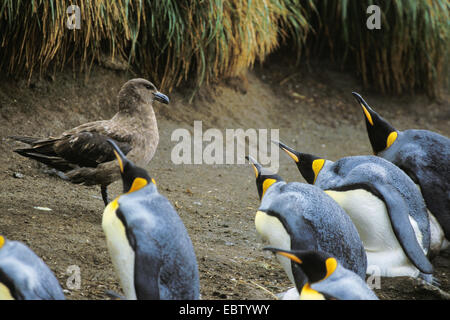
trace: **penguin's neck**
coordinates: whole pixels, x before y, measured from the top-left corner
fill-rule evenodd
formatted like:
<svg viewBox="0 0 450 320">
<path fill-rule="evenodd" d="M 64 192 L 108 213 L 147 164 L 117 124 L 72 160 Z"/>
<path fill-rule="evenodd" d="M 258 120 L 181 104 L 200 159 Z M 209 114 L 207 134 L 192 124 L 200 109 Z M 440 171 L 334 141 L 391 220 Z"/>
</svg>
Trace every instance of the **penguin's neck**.
<svg viewBox="0 0 450 320">
<path fill-rule="evenodd" d="M 0 300 L 15 300 L 7 286 L 0 282 Z"/>
<path fill-rule="evenodd" d="M 117 216 L 116 212 L 119 206 L 118 201 L 118 197 L 106 207 L 103 215 L 102 226 L 106 237 L 108 250 L 109 250 L 112 262 L 115 270 L 119 278 L 127 299 L 136 300 L 136 294 L 134 286 L 134 258 L 135 254 L 128 241 L 124 225 Z"/>
<path fill-rule="evenodd" d="M 291 240 L 290 236 L 279 219 L 266 213 L 262 211 L 258 211 L 255 217 L 255 226 L 258 233 L 264 241 L 267 241 L 271 246 L 287 250 L 291 250 Z M 289 258 L 279 255 L 276 256 L 286 273 L 291 282 L 295 285 L 295 280 L 293 276 L 291 262 Z"/>
<path fill-rule="evenodd" d="M 325 300 L 325 298 L 322 294 L 315 290 L 311 288 L 309 283 L 306 283 L 302 289 L 300 296 L 300 300 Z"/>
</svg>

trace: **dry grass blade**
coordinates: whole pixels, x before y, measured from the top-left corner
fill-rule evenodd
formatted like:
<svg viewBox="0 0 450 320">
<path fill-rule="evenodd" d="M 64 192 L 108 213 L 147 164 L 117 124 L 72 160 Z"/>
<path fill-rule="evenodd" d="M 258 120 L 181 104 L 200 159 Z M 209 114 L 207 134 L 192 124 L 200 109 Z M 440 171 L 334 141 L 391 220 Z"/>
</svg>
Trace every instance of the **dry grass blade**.
<svg viewBox="0 0 450 320">
<path fill-rule="evenodd" d="M 186 81 L 196 88 L 221 78 L 239 75 L 257 61 L 262 61 L 282 43 L 292 44 L 299 61 L 304 56 L 324 56 L 338 62 L 351 64 L 366 86 L 374 86 L 383 92 L 402 93 L 418 89 L 426 91 L 430 96 L 439 96 L 441 88 L 448 83 L 450 5 L 448 1 L 385 1 L 380 4 L 382 15 L 382 30 L 368 30 L 365 24 L 367 17 L 366 9 L 372 1 L 265 0 L 261 1 L 242 0 L 178 1 L 124 0 L 116 1 L 94 0 L 90 1 L 74 0 L 70 3 L 80 7 L 81 29 L 69 30 L 66 26 L 68 2 L 63 0 L 39 0 L 25 1 L 3 0 L 0 6 L 0 71 L 13 76 L 32 75 L 35 69 L 41 74 L 71 65 L 79 72 L 88 72 L 94 61 L 100 61 L 104 55 L 129 63 L 138 73 L 151 79 L 164 90 L 169 91 Z"/>
</svg>

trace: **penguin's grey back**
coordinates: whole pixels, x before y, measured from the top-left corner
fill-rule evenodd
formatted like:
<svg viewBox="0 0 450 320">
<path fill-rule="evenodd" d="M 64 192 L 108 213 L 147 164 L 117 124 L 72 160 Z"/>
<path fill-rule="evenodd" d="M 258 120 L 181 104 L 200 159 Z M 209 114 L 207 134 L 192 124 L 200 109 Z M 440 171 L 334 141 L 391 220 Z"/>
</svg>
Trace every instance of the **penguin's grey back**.
<svg viewBox="0 0 450 320">
<path fill-rule="evenodd" d="M 317 177 L 315 185 L 324 190 L 328 190 L 345 191 L 347 186 L 357 187 L 363 188 L 381 198 L 380 194 L 377 194 L 376 185 L 387 185 L 402 196 L 409 210 L 409 214 L 417 223 L 418 227 L 422 234 L 422 247 L 428 250 L 430 246 L 430 226 L 425 204 L 421 194 L 409 176 L 394 164 L 380 157 L 367 155 L 369 156 L 356 156 L 341 158 L 335 162 L 327 161 Z M 373 186 L 368 190 L 366 189 L 368 185 Z"/>
<path fill-rule="evenodd" d="M 4 245 L 0 250 L 0 282 L 6 283 L 12 287 L 11 293 L 16 300 L 64 300 L 65 298 L 61 287 L 58 281 L 52 272 L 42 259 L 37 256 L 30 248 L 20 242 L 7 240 Z"/>
<path fill-rule="evenodd" d="M 276 212 L 280 213 L 279 219 L 291 236 L 291 250 L 315 250 L 327 252 L 337 258 L 341 264 L 364 279 L 367 267 L 367 258 L 363 245 L 356 228 L 344 210 L 329 196 L 316 186 L 295 182 L 287 184 L 279 181 L 268 189 L 261 202 L 259 210 L 270 213 Z M 311 231 L 311 241 L 305 241 L 305 233 L 301 242 L 296 237 L 297 230 Z"/>
<path fill-rule="evenodd" d="M 395 164 L 407 173 L 420 187 L 428 209 L 437 217 L 445 232 L 447 238 L 450 238 L 450 195 L 450 155 L 450 139 L 437 133 L 425 130 L 416 130 L 412 129 L 399 132 L 397 140 L 391 147 L 379 153 L 379 156 Z"/>
<path fill-rule="evenodd" d="M 194 299 L 199 299 L 199 278 L 197 260 L 191 240 L 181 219 L 169 201 L 157 192 L 154 185 L 148 186 L 119 198 L 119 207 L 124 215 L 127 225 L 127 231 L 132 230 L 134 237 L 143 240 L 136 244 L 141 252 L 158 257 L 160 264 L 159 284 L 160 298 L 165 300 Z"/>
<path fill-rule="evenodd" d="M 388 149 L 378 153 L 379 156 L 399 166 L 405 164 L 421 166 L 430 169 L 438 169 L 442 173 L 447 174 L 446 178 L 450 178 L 450 170 L 446 170 L 446 172 L 442 169 L 449 168 L 449 164 L 448 161 L 441 161 L 444 159 L 448 159 L 450 155 L 450 139 L 434 132 L 426 130 L 422 130 L 410 129 L 411 130 L 399 131 L 397 139 Z"/>
</svg>

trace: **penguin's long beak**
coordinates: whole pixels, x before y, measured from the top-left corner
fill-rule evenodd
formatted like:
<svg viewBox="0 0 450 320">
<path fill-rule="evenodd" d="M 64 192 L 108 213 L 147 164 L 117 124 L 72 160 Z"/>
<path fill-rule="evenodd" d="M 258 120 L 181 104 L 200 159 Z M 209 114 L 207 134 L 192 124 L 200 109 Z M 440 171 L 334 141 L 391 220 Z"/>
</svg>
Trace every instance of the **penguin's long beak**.
<svg viewBox="0 0 450 320">
<path fill-rule="evenodd" d="M 155 100 L 165 104 L 169 104 L 169 99 L 166 95 L 158 91 L 153 93 L 154 97 Z"/>
<path fill-rule="evenodd" d="M 297 163 L 299 162 L 299 158 L 298 153 L 297 151 L 278 141 L 274 140 L 271 141 L 275 144 L 276 144 L 284 151 Z"/>
<path fill-rule="evenodd" d="M 112 139 L 107 139 L 107 142 L 113 147 L 113 151 L 118 161 L 121 173 L 124 173 L 125 164 L 129 161 L 121 150 L 117 145 Z"/>
<path fill-rule="evenodd" d="M 261 174 L 262 167 L 254 158 L 249 155 L 245 157 L 247 161 L 248 160 L 249 161 L 253 168 L 254 169 L 256 178 Z"/>
<path fill-rule="evenodd" d="M 303 261 L 291 252 L 292 251 L 277 248 L 271 247 L 264 247 L 263 250 L 270 251 L 276 254 L 279 254 L 288 258 L 299 264 L 302 264 L 303 262 Z"/>
<path fill-rule="evenodd" d="M 360 94 L 356 93 L 357 92 L 352 92 L 352 94 L 356 99 L 362 108 L 366 118 L 369 123 L 373 126 L 374 124 L 372 117 L 372 115 L 375 113 L 365 101 Z"/>
</svg>

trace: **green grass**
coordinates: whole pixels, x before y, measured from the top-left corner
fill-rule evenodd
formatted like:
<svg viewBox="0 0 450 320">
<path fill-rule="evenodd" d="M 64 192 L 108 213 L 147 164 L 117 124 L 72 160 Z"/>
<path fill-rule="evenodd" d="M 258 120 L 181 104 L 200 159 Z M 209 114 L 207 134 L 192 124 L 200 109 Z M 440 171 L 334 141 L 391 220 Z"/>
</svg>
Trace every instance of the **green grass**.
<svg viewBox="0 0 450 320">
<path fill-rule="evenodd" d="M 127 61 L 136 72 L 149 78 L 166 91 L 185 83 L 198 87 L 224 77 L 236 76 L 265 58 L 283 43 L 293 44 L 300 64 L 310 56 L 320 56 L 340 64 L 350 66 L 366 87 L 374 87 L 384 93 L 401 93 L 419 90 L 436 97 L 448 82 L 449 12 L 449 1 L 380 1 L 382 16 L 382 30 L 370 30 L 366 29 L 366 7 L 377 1 L 285 0 L 167 0 L 159 1 L 143 0 L 91 1 L 35 0 L 0 0 L 0 70 L 12 77 L 31 77 L 33 73 L 43 74 L 60 70 L 70 65 L 75 73 L 88 73 L 93 63 L 105 55 Z M 66 29 L 66 9 L 69 4 L 80 5 L 82 18 L 80 31 Z"/>
<path fill-rule="evenodd" d="M 397 94 L 408 93 L 417 90 L 426 92 L 431 96 L 439 96 L 443 87 L 448 84 L 448 64 L 450 37 L 450 18 L 449 14 L 450 6 L 449 1 L 429 1 L 420 0 L 416 1 L 322 1 L 317 3 L 317 10 L 319 18 L 312 23 L 317 33 L 311 41 L 320 52 L 329 54 L 330 58 L 342 64 L 351 65 L 366 87 L 372 86 L 384 93 L 388 92 Z M 368 30 L 366 26 L 367 15 L 366 10 L 369 4 L 379 4 L 382 16 L 381 30 Z"/>
</svg>

